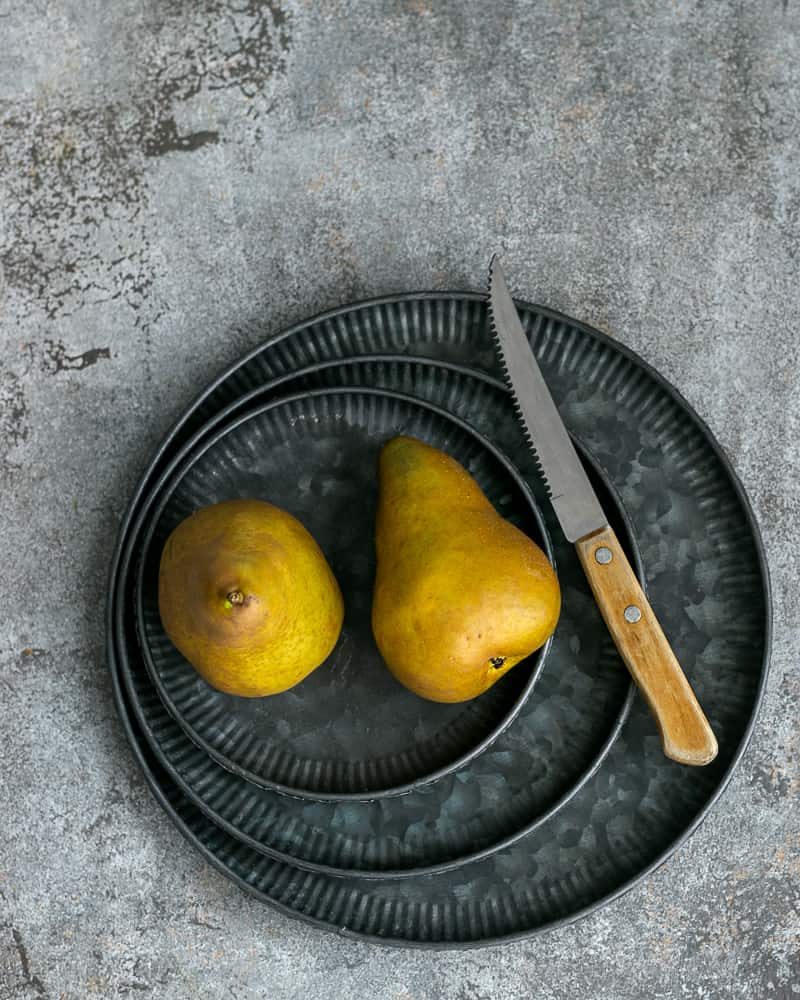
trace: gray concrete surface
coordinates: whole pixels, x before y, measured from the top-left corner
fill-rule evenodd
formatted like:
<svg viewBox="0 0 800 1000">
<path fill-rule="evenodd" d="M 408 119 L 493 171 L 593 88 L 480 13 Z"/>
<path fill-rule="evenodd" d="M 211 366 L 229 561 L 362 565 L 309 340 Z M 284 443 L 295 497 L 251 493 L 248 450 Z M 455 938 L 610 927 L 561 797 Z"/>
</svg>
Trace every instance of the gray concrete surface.
<svg viewBox="0 0 800 1000">
<path fill-rule="evenodd" d="M 798 330 L 800 228 L 800 8 L 796 2 L 538 3 L 333 0 L 114 0 L 0 0 L 0 618 L 0 999 L 101 997 L 443 1000 L 607 998 L 788 998 L 800 995 L 800 778 L 797 545 L 800 408 Z M 403 953 L 347 942 L 290 920 L 246 897 L 203 862 L 173 829 L 144 786 L 115 717 L 103 656 L 103 585 L 118 522 L 140 467 L 181 408 L 213 374 L 271 331 L 344 300 L 407 289 L 482 286 L 489 252 L 506 250 L 516 291 L 598 325 L 637 350 L 678 385 L 728 449 L 760 517 L 773 572 L 777 631 L 769 689 L 751 748 L 724 798 L 688 846 L 644 884 L 599 914 L 537 941 L 463 954 Z"/>
</svg>

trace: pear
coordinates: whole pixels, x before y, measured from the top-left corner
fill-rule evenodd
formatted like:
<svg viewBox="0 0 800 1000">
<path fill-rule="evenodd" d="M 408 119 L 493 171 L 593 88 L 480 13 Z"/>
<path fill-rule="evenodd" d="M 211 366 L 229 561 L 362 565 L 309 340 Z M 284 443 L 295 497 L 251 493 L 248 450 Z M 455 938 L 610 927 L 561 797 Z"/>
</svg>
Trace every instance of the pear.
<svg viewBox="0 0 800 1000">
<path fill-rule="evenodd" d="M 376 527 L 377 568 L 372 611 L 372 629 L 381 654 L 395 678 L 422 698 L 451 704 L 475 698 L 546 642 L 556 627 L 560 610 L 560 593 L 557 578 L 545 554 L 528 536 L 499 515 L 475 481 L 457 461 L 441 451 L 409 436 L 400 436 L 385 443 L 379 458 L 379 496 Z"/>
<path fill-rule="evenodd" d="M 343 622 L 343 602 L 339 587 L 316 541 L 296 518 L 274 505 L 258 500 L 229 500 L 200 509 L 176 527 L 167 540 L 161 556 L 159 575 L 159 607 L 162 624 L 172 642 L 208 683 L 222 692 L 248 697 L 271 695 L 291 689 L 324 661 L 336 644 Z"/>
</svg>

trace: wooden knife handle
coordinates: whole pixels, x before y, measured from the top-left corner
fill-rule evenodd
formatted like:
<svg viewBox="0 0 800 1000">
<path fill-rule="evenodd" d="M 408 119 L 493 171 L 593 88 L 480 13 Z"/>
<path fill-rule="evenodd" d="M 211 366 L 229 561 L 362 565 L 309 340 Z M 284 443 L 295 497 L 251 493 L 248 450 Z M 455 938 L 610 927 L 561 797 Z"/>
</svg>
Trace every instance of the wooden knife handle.
<svg viewBox="0 0 800 1000">
<path fill-rule="evenodd" d="M 607 527 L 576 542 L 576 549 L 596 600 L 618 650 L 658 722 L 665 756 L 683 764 L 706 765 L 716 757 L 718 749 L 717 741 L 707 719 L 660 626 L 612 529 Z"/>
</svg>

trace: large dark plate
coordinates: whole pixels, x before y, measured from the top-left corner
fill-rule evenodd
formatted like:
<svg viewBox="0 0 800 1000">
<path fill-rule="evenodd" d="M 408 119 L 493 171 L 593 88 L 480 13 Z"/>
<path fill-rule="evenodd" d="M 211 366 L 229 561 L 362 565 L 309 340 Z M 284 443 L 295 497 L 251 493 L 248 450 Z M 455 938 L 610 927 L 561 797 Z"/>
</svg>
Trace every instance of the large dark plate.
<svg viewBox="0 0 800 1000">
<path fill-rule="evenodd" d="M 565 610 L 533 702 L 525 705 L 518 724 L 478 759 L 456 775 L 399 802 L 313 808 L 258 789 L 221 770 L 181 733 L 151 688 L 138 659 L 121 650 L 121 663 L 139 720 L 153 748 L 175 781 L 210 817 L 257 849 L 286 860 L 287 854 L 305 866 L 352 873 L 357 868 L 366 878 L 440 870 L 484 855 L 524 835 L 567 801 L 599 764 L 631 703 L 629 682 L 593 602 L 572 546 L 559 533 L 557 559 Z M 315 379 L 327 382 L 368 377 L 372 383 L 403 374 L 404 387 L 453 401 L 502 438 L 506 432 L 517 438 L 516 422 L 502 386 L 487 376 L 462 368 L 404 358 L 371 359 L 360 363 L 327 365 L 297 375 L 309 391 Z M 641 567 L 624 512 L 600 473 L 586 457 L 588 472 L 641 576 Z M 173 472 L 197 451 L 191 440 L 162 474 L 160 482 L 174 481 Z M 265 385 L 257 395 L 261 399 L 291 387 L 282 379 L 277 386 Z M 245 481 L 244 490 L 261 489 L 263 484 Z M 357 538 L 354 549 L 360 551 L 364 541 Z M 198 438 L 209 441 L 202 429 Z"/>
<path fill-rule="evenodd" d="M 365 880 L 310 873 L 253 852 L 212 824 L 143 760 L 156 791 L 183 831 L 215 865 L 252 891 L 292 913 L 328 927 L 397 944 L 466 946 L 531 934 L 585 913 L 626 889 L 662 861 L 691 833 L 724 787 L 747 742 L 763 689 L 770 636 L 770 598 L 762 548 L 750 508 L 729 464 L 708 431 L 672 387 L 636 357 L 602 335 L 556 314 L 521 304 L 522 320 L 565 418 L 609 472 L 634 523 L 647 570 L 650 598 L 712 720 L 721 747 L 717 760 L 705 769 L 687 769 L 664 759 L 650 716 L 638 702 L 600 768 L 564 807 L 512 847 L 455 871 L 401 880 Z M 125 521 L 112 568 L 112 587 L 116 586 L 121 553 L 144 492 L 175 445 L 238 396 L 280 375 L 323 358 L 395 350 L 469 362 L 496 371 L 483 301 L 480 296 L 431 294 L 366 304 L 337 311 L 276 338 L 215 383 L 170 436 L 143 477 Z M 109 660 L 117 698 L 126 726 L 128 718 L 117 671 L 113 595 L 109 605 Z"/>
<path fill-rule="evenodd" d="M 189 455 L 162 492 L 144 537 L 137 589 L 138 624 L 145 661 L 163 702 L 197 745 L 231 771 L 262 786 L 317 799 L 368 798 L 401 793 L 460 768 L 494 740 L 518 713 L 539 674 L 547 646 L 521 663 L 481 696 L 465 704 L 439 704 L 416 697 L 392 677 L 377 651 L 371 630 L 377 457 L 383 444 L 398 433 L 413 436 L 449 453 L 471 473 L 500 514 L 519 527 L 552 557 L 552 546 L 530 490 L 506 458 L 464 423 L 425 403 L 384 389 L 321 389 L 276 400 L 233 420 Z M 338 644 L 323 666 L 290 691 L 268 698 L 241 698 L 219 692 L 206 683 L 171 643 L 162 626 L 158 606 L 158 565 L 167 536 L 196 509 L 231 498 L 263 498 L 291 512 L 308 528 L 325 553 L 345 596 L 345 622 Z"/>
</svg>

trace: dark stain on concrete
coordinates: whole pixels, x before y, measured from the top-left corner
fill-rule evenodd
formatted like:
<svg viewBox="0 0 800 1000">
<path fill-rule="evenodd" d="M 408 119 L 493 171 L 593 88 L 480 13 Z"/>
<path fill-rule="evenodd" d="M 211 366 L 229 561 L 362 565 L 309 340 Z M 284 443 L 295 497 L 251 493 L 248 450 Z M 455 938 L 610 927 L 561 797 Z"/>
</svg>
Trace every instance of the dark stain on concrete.
<svg viewBox="0 0 800 1000">
<path fill-rule="evenodd" d="M 28 314 L 32 301 L 50 320 L 93 305 L 118 299 L 136 313 L 135 325 L 145 331 L 154 318 L 143 311 L 158 271 L 148 240 L 146 171 L 147 159 L 177 152 L 188 153 L 222 141 L 216 128 L 180 131 L 175 109 L 196 95 L 237 90 L 247 102 L 247 116 L 256 118 L 267 106 L 259 102 L 271 78 L 283 70 L 290 41 L 289 21 L 274 0 L 212 0 L 201 8 L 189 2 L 152 6 L 150 30 L 141 33 L 141 73 L 128 100 L 68 105 L 60 94 L 25 100 L 0 110 L 0 126 L 4 139 L 0 154 L 0 171 L 6 183 L 9 223 L 0 237 L 0 265 L 19 316 Z M 110 244 L 119 250 L 115 253 L 99 249 Z"/>
<path fill-rule="evenodd" d="M 17 467 L 10 459 L 10 452 L 28 437 L 28 408 L 22 380 L 14 371 L 4 370 L 0 367 L 0 474 L 14 471 Z"/>
<path fill-rule="evenodd" d="M 275 73 L 284 67 L 283 55 L 288 51 L 290 39 L 286 14 L 274 0 L 250 0 L 238 5 L 226 0 L 212 0 L 199 9 L 195 3 L 179 3 L 159 9 L 159 22 L 156 26 L 161 37 L 169 40 L 170 49 L 153 62 L 147 85 L 152 96 L 150 110 L 153 118 L 170 115 L 172 101 L 185 101 L 203 91 L 238 89 L 246 97 L 256 97 Z M 187 35 L 187 24 L 193 27 Z"/>
<path fill-rule="evenodd" d="M 21 935 L 17 928 L 12 927 L 11 932 L 19 958 L 25 982 L 36 991 L 37 995 L 43 997 L 47 997 L 47 990 L 37 975 L 32 973 L 29 957 Z"/>
<path fill-rule="evenodd" d="M 143 140 L 142 150 L 144 155 L 150 157 L 161 156 L 170 152 L 190 152 L 210 144 L 215 144 L 219 142 L 219 132 L 209 130 L 190 133 L 186 135 L 179 135 L 174 118 L 166 118 L 159 122 L 148 137 Z"/>
<path fill-rule="evenodd" d="M 111 360 L 110 348 L 106 347 L 90 349 L 82 353 L 74 355 L 68 355 L 62 342 L 47 339 L 44 343 L 44 349 L 42 369 L 53 374 L 63 371 L 72 370 L 83 370 L 92 366 L 101 360 Z"/>
<path fill-rule="evenodd" d="M 0 121 L 4 135 L 2 170 L 10 203 L 15 207 L 0 243 L 0 261 L 3 265 L 11 304 L 14 290 L 22 291 L 16 305 L 24 317 L 31 299 L 48 319 L 71 314 L 90 304 L 119 299 L 135 308 L 141 301 L 152 275 L 147 237 L 141 213 L 143 194 L 142 172 L 128 159 L 125 149 L 127 140 L 118 106 L 64 108 L 30 102 Z M 113 255 L 100 250 L 98 232 L 119 246 L 120 253 Z"/>
</svg>

